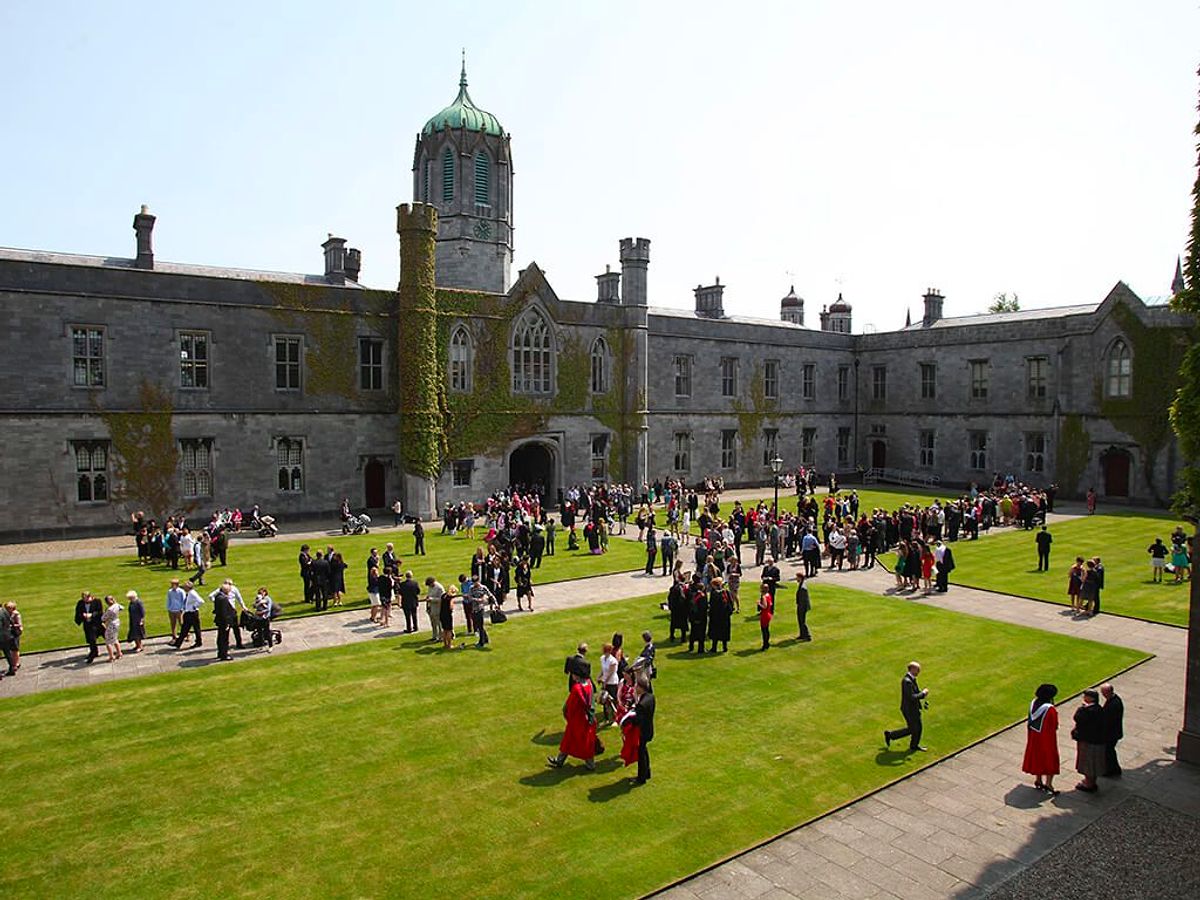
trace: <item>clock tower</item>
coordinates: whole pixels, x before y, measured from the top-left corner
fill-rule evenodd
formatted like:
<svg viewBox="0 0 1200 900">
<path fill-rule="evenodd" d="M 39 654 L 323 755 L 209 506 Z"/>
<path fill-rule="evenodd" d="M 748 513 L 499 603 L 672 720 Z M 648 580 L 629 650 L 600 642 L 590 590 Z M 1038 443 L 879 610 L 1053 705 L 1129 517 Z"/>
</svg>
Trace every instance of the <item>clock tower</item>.
<svg viewBox="0 0 1200 900">
<path fill-rule="evenodd" d="M 512 257 L 512 176 L 510 140 L 495 116 L 477 107 L 468 94 L 464 60 L 457 96 L 453 103 L 429 119 L 416 139 L 413 169 L 413 199 L 438 208 L 438 228 L 435 247 L 437 286 L 503 293 L 509 288 Z"/>
</svg>

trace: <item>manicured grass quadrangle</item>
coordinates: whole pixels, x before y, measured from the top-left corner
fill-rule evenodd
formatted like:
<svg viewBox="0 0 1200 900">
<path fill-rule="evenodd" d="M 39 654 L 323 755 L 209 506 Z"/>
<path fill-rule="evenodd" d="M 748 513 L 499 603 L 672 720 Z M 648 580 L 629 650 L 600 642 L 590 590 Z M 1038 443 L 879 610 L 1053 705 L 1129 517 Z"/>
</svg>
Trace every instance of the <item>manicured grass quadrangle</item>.
<svg viewBox="0 0 1200 900">
<path fill-rule="evenodd" d="M 559 896 L 634 897 L 856 797 L 1023 717 L 1035 685 L 1054 680 L 1063 698 L 1143 658 L 1140 653 L 822 584 L 813 586 L 813 644 L 796 644 L 794 611 L 780 608 L 772 650 L 759 653 L 757 621 L 738 615 L 730 653 L 694 657 L 667 643 L 661 595 L 516 618 L 492 631 L 492 649 L 439 651 L 423 638 L 403 637 L 6 700 L 0 746 L 8 788 L 0 887 L 7 896 L 269 896 Z M 620 738 L 610 731 L 597 773 L 544 767 L 562 732 L 563 659 L 582 638 L 596 648 L 617 629 L 632 637 L 649 625 L 659 637 L 658 716 L 651 783 L 635 789 L 615 760 Z M 933 752 L 913 756 L 883 750 L 880 731 L 899 727 L 899 680 L 910 657 L 923 662 L 922 684 L 932 689 L 924 739 Z M 1023 779 L 1013 758 L 1013 783 Z"/>
</svg>

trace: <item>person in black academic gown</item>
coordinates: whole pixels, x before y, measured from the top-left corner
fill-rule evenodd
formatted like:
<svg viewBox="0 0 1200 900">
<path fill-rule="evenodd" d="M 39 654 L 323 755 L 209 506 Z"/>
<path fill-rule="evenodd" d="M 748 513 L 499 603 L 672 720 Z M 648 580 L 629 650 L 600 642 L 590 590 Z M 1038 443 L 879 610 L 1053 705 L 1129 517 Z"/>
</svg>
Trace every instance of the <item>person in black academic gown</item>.
<svg viewBox="0 0 1200 900">
<path fill-rule="evenodd" d="M 683 574 L 678 572 L 669 592 L 667 602 L 670 615 L 670 641 L 674 643 L 676 629 L 680 631 L 680 640 L 687 637 L 689 624 L 688 595 L 687 583 Z"/>
<path fill-rule="evenodd" d="M 82 626 L 84 638 L 89 648 L 89 654 L 86 661 L 90 664 L 98 657 L 97 643 L 104 630 L 102 619 L 104 610 L 101 601 L 85 591 L 77 602 L 75 610 L 75 624 Z"/>
<path fill-rule="evenodd" d="M 688 594 L 690 624 L 689 641 L 689 652 L 696 649 L 699 654 L 704 654 L 708 619 L 708 599 L 707 592 L 699 575 L 694 575 L 692 584 Z"/>
<path fill-rule="evenodd" d="M 647 746 L 654 739 L 654 721 L 656 706 L 655 695 L 651 689 L 648 677 L 641 675 L 638 680 L 637 689 L 637 700 L 635 704 L 633 724 L 641 731 L 638 750 L 638 768 L 635 782 L 640 785 L 644 784 L 651 778 L 650 760 Z"/>
<path fill-rule="evenodd" d="M 1123 718 L 1124 710 L 1122 698 L 1116 694 L 1111 683 L 1103 683 L 1100 688 L 1100 693 L 1105 701 L 1102 708 L 1103 713 L 1105 748 L 1105 766 L 1101 774 L 1107 777 L 1119 777 L 1123 774 L 1116 752 L 1116 745 L 1123 737 Z"/>
<path fill-rule="evenodd" d="M 711 652 L 716 653 L 718 641 L 723 645 L 723 650 L 728 652 L 728 644 L 731 637 L 731 625 L 733 610 L 733 603 L 731 593 L 725 588 L 721 577 L 713 578 L 709 596 L 709 610 L 708 637 L 711 642 Z"/>
</svg>

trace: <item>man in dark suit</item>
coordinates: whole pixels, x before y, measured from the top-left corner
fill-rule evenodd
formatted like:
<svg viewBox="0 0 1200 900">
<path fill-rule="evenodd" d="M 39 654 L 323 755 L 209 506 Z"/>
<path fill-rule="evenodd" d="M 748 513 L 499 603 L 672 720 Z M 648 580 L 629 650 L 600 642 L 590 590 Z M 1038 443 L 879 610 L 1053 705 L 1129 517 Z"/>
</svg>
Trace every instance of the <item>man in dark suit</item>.
<svg viewBox="0 0 1200 900">
<path fill-rule="evenodd" d="M 704 586 L 700 575 L 695 573 L 688 594 L 688 605 L 690 625 L 690 630 L 688 635 L 689 645 L 689 652 L 695 651 L 701 654 L 705 653 L 704 645 L 707 638 L 708 607 L 708 594 Z"/>
<path fill-rule="evenodd" d="M 89 665 L 97 658 L 98 654 L 97 642 L 103 631 L 102 617 L 103 613 L 103 607 L 100 601 L 85 590 L 77 602 L 75 610 L 75 622 L 82 627 L 85 640 L 89 648 L 89 654 L 86 661 Z"/>
<path fill-rule="evenodd" d="M 1116 745 L 1123 737 L 1123 701 L 1115 692 L 1111 683 L 1105 683 L 1100 686 L 1100 694 L 1104 698 L 1103 713 L 1105 748 L 1105 768 L 1101 774 L 1108 777 L 1121 777 L 1122 771 L 1116 752 Z"/>
<path fill-rule="evenodd" d="M 300 550 L 298 558 L 299 567 L 304 589 L 304 599 L 306 603 L 315 603 L 315 589 L 311 566 L 313 561 L 308 544 L 303 544 Z"/>
<path fill-rule="evenodd" d="M 591 670 L 590 663 L 587 658 L 588 647 L 587 643 L 582 642 L 578 645 L 576 654 L 567 657 L 564 666 L 564 673 L 568 675 L 568 692 L 572 683 L 571 676 L 576 676 L 582 681 L 591 682 Z"/>
<path fill-rule="evenodd" d="M 778 587 L 781 577 L 780 569 L 775 563 L 773 556 L 766 556 L 765 563 L 760 575 L 760 580 L 762 584 L 769 585 L 769 589 L 772 596 L 778 603 Z"/>
<path fill-rule="evenodd" d="M 405 572 L 404 579 L 397 584 L 395 591 L 400 600 L 405 619 L 405 626 L 404 633 L 415 633 L 417 629 L 417 608 L 421 593 L 420 586 L 413 576 L 413 572 L 410 570 Z"/>
<path fill-rule="evenodd" d="M 920 742 L 923 727 L 922 722 L 922 706 L 929 693 L 928 689 L 923 690 L 918 686 L 917 677 L 921 670 L 920 664 L 915 661 L 909 663 L 901 684 L 901 702 L 900 709 L 907 725 L 904 729 L 893 731 L 884 730 L 885 743 L 890 749 L 890 742 L 908 736 L 910 740 L 909 752 L 928 750 Z"/>
<path fill-rule="evenodd" d="M 944 593 L 948 591 L 948 582 L 949 574 L 955 569 L 955 564 L 952 549 L 939 540 L 934 551 L 936 567 L 936 576 L 935 591 Z"/>
<path fill-rule="evenodd" d="M 1036 536 L 1036 541 L 1038 560 L 1038 571 L 1049 571 L 1049 561 L 1051 544 L 1053 539 L 1044 524 Z"/>
<path fill-rule="evenodd" d="M 332 572 L 330 566 L 328 558 L 319 550 L 310 566 L 311 578 L 314 584 L 314 605 L 315 611 L 325 611 L 328 607 Z"/>
<path fill-rule="evenodd" d="M 634 709 L 635 713 L 634 722 L 641 732 L 638 750 L 638 769 L 634 782 L 639 785 L 643 785 L 651 778 L 651 770 L 648 744 L 654 739 L 654 720 L 656 704 L 655 695 L 651 689 L 648 674 L 644 673 L 638 676 L 636 690 L 637 698 Z"/>
<path fill-rule="evenodd" d="M 805 575 L 799 571 L 796 575 L 797 586 L 797 598 L 796 602 L 798 623 L 798 640 L 804 642 L 810 642 L 812 639 L 810 631 L 807 625 L 807 615 L 811 608 L 811 603 L 808 589 L 805 585 Z"/>
<path fill-rule="evenodd" d="M 222 661 L 231 659 L 229 652 L 230 633 L 237 620 L 237 614 L 232 599 L 225 586 L 221 586 L 209 597 L 213 603 L 214 624 L 217 628 L 217 659 Z"/>
</svg>

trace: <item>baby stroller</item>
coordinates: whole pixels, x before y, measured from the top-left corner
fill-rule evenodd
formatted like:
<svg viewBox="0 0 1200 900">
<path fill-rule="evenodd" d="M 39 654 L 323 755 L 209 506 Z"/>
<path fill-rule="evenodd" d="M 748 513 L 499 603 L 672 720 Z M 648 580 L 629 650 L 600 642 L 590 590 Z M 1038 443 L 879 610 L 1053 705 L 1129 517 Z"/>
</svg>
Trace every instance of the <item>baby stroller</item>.
<svg viewBox="0 0 1200 900">
<path fill-rule="evenodd" d="M 252 646 L 259 648 L 268 646 L 268 636 L 270 639 L 270 645 L 282 644 L 282 635 L 279 630 L 271 628 L 271 622 L 274 617 L 276 607 L 272 606 L 272 616 L 263 616 L 243 610 L 240 617 L 241 627 L 250 633 Z"/>
<path fill-rule="evenodd" d="M 352 514 L 342 523 L 342 533 L 356 535 L 369 533 L 370 518 L 365 512 L 357 516 Z"/>
<path fill-rule="evenodd" d="M 259 537 L 268 538 L 272 538 L 278 535 L 278 529 L 275 518 L 269 515 L 262 515 L 256 518 L 255 526 L 257 529 Z"/>
</svg>

